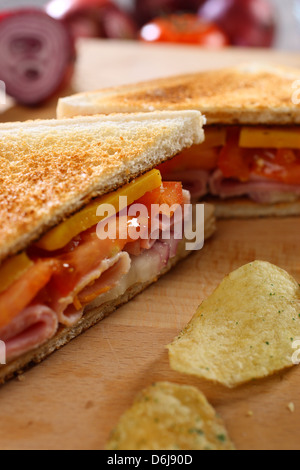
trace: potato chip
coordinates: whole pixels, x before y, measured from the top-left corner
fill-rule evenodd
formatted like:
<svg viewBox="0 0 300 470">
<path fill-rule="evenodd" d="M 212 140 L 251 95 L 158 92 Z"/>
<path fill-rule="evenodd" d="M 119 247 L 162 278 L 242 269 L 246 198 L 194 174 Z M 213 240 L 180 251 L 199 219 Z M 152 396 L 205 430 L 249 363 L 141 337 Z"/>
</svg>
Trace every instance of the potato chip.
<svg viewBox="0 0 300 470">
<path fill-rule="evenodd" d="M 121 418 L 109 441 L 107 450 L 235 450 L 229 438 L 222 422 L 201 392 L 194 387 L 165 382 L 159 382 L 143 390 L 136 399 L 133 405 Z"/>
<path fill-rule="evenodd" d="M 171 367 L 177 371 L 218 382 L 228 387 L 233 387 L 249 381 L 267 376 L 295 364 L 295 346 L 300 336 L 300 289 L 298 283 L 285 271 L 267 262 L 256 261 L 238 269 L 225 278 L 212 295 L 200 306 L 195 315 L 184 331 L 168 347 Z"/>
</svg>

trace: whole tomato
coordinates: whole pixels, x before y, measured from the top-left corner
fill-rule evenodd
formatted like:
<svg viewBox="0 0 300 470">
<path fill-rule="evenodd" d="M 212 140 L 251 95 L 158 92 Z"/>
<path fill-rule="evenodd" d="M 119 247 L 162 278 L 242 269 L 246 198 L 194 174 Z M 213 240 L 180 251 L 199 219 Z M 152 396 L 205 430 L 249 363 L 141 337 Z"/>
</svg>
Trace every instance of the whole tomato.
<svg viewBox="0 0 300 470">
<path fill-rule="evenodd" d="M 219 27 L 210 22 L 205 21 L 201 19 L 196 15 L 192 14 L 176 14 L 165 17 L 159 17 L 148 23 L 141 29 L 140 36 L 141 40 L 148 42 L 165 42 L 189 44 L 197 44 L 209 47 L 222 47 L 229 44 L 228 38 Z"/>
<path fill-rule="evenodd" d="M 198 9 L 205 0 L 135 0 L 135 15 L 137 23 L 141 26 L 148 22 L 154 18 L 164 15 L 168 15 L 174 13 L 182 12 L 186 12 L 197 13 Z"/>
</svg>

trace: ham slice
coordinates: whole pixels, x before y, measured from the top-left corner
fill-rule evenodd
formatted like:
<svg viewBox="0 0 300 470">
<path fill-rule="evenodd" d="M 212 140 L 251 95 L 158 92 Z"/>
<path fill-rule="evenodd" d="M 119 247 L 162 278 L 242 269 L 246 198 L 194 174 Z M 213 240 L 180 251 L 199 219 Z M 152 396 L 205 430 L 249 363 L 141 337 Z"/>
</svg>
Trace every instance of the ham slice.
<svg viewBox="0 0 300 470">
<path fill-rule="evenodd" d="M 7 362 L 27 352 L 40 346 L 55 335 L 58 327 L 58 321 L 56 313 L 48 307 L 41 305 L 34 305 L 25 309 L 6 326 L 0 329 L 0 340 L 5 342 L 6 348 L 6 358 Z"/>
<path fill-rule="evenodd" d="M 112 301 L 123 295 L 130 288 L 139 283 L 146 283 L 156 278 L 167 264 L 170 257 L 170 246 L 166 243 L 159 241 L 158 240 L 150 250 L 145 250 L 137 256 L 131 256 L 131 266 L 129 272 L 120 279 L 120 281 L 116 283 L 115 287 L 95 299 L 91 304 L 87 306 L 88 310 L 99 307 L 105 303 Z"/>
<path fill-rule="evenodd" d="M 220 169 L 217 169 L 211 176 L 209 184 L 211 194 L 222 198 L 223 199 L 243 196 L 247 196 L 256 202 L 261 203 L 272 204 L 280 202 L 292 202 L 296 200 L 300 197 L 300 185 L 289 185 L 284 183 L 273 181 L 269 179 L 254 175 L 251 175 L 250 181 L 242 182 L 237 180 L 225 178 Z"/>
<path fill-rule="evenodd" d="M 170 251 L 169 257 L 173 258 L 176 254 L 179 241 L 178 236 L 174 236 L 179 233 L 182 237 L 182 227 L 183 221 L 181 217 L 176 217 L 173 215 L 170 219 L 168 216 L 159 214 L 158 227 L 151 231 L 147 239 L 139 239 L 132 243 L 130 243 L 125 246 L 125 250 L 131 255 L 138 256 L 145 250 L 151 250 L 156 244 L 159 241 L 168 246 Z M 191 195 L 188 190 L 183 190 L 183 205 L 188 205 L 191 201 Z"/>
<path fill-rule="evenodd" d="M 122 252 L 112 258 L 103 260 L 99 264 L 97 268 L 81 278 L 72 291 L 65 297 L 61 297 L 56 290 L 51 293 L 51 307 L 57 314 L 59 323 L 64 325 L 70 327 L 77 323 L 82 317 L 84 310 L 84 304 L 88 303 L 103 292 L 113 287 L 130 269 L 130 258 L 127 252 Z"/>
</svg>

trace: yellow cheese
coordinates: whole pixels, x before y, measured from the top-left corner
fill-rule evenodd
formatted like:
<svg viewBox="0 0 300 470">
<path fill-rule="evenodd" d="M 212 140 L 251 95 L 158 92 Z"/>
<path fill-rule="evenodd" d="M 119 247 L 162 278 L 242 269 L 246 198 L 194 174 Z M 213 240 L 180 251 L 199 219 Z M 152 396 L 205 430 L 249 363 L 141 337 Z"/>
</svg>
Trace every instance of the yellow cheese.
<svg viewBox="0 0 300 470">
<path fill-rule="evenodd" d="M 292 127 L 286 128 L 282 127 L 278 128 L 274 127 L 267 127 L 261 126 L 259 127 L 243 127 L 241 131 L 239 145 L 243 148 L 274 148 L 278 149 L 282 148 L 291 149 L 300 149 L 300 127 Z"/>
<path fill-rule="evenodd" d="M 13 257 L 4 262 L 0 268 L 0 293 L 4 292 L 7 289 L 25 273 L 33 264 L 33 263 L 28 257 L 24 251 L 22 254 Z"/>
<path fill-rule="evenodd" d="M 55 251 L 64 247 L 75 237 L 79 234 L 99 223 L 104 217 L 97 216 L 97 210 L 100 205 L 104 204 L 108 204 L 112 205 L 117 213 L 126 208 L 120 205 L 120 197 L 127 197 L 127 205 L 130 205 L 143 196 L 148 192 L 153 190 L 161 186 L 162 182 L 161 173 L 157 170 L 153 170 L 139 177 L 134 181 L 114 192 L 99 198 L 95 200 L 83 209 L 47 233 L 36 245 L 39 248 L 49 251 Z"/>
</svg>

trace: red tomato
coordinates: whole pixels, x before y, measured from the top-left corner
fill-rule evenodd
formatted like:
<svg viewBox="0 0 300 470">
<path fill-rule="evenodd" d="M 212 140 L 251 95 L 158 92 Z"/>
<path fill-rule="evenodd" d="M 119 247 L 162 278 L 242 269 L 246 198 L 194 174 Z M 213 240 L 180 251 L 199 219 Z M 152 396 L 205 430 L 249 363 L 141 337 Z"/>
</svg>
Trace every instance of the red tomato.
<svg viewBox="0 0 300 470">
<path fill-rule="evenodd" d="M 128 242 L 130 240 L 119 240 L 118 237 L 113 240 L 108 238 L 104 240 L 98 238 L 96 232 L 96 227 L 94 227 L 80 236 L 81 240 L 79 245 L 72 250 L 61 255 L 55 259 L 59 262 L 59 266 L 55 271 L 52 277 L 49 287 L 49 293 L 53 290 L 58 291 L 63 297 L 71 292 L 72 292 L 77 283 L 86 275 L 98 267 L 100 262 L 106 258 L 110 257 L 119 253 Z"/>
<path fill-rule="evenodd" d="M 140 37 L 143 41 L 150 42 L 166 42 L 192 44 L 197 44 L 209 47 L 220 47 L 228 45 L 229 42 L 226 36 L 220 28 L 214 24 L 201 19 L 197 15 L 191 14 L 175 14 L 165 17 L 158 17 L 144 26 L 141 30 Z"/>
<path fill-rule="evenodd" d="M 6 325 L 14 318 L 25 308 L 27 307 L 37 294 L 49 281 L 54 271 L 56 264 L 54 260 L 44 260 L 42 261 L 38 261 L 20 278 L 4 292 L 0 296 L 0 328 Z"/>
<path fill-rule="evenodd" d="M 177 12 L 189 12 L 196 13 L 199 7 L 205 0 L 135 0 L 135 16 L 140 26 L 159 16 L 163 16 Z"/>
<path fill-rule="evenodd" d="M 173 172 L 177 171 L 181 171 L 189 169 L 211 170 L 216 169 L 220 150 L 215 147 L 209 148 L 205 148 L 202 143 L 199 145 L 195 145 L 188 149 L 184 151 L 172 159 L 164 163 L 158 167 L 163 177 L 169 175 Z"/>
<path fill-rule="evenodd" d="M 39 252 L 34 249 L 30 251 L 35 263 L 23 276 L 4 292 L 0 296 L 0 328 L 8 323 L 35 299 L 41 302 L 49 301 L 53 292 L 66 296 L 72 291 L 77 283 L 86 275 L 95 269 L 103 259 L 117 255 L 128 243 L 136 241 L 130 238 L 129 231 L 126 238 L 121 240 L 118 232 L 120 224 L 116 223 L 117 234 L 115 239 L 98 239 L 95 226 L 75 238 L 70 244 L 51 258 L 39 259 Z M 167 204 L 171 206 L 175 204 L 183 205 L 182 183 L 169 183 L 164 183 L 162 187 L 148 193 L 135 203 L 145 204 L 150 211 L 152 204 Z M 128 217 L 123 217 L 123 222 L 128 227 Z"/>
<path fill-rule="evenodd" d="M 282 182 L 288 184 L 300 184 L 300 151 L 289 149 L 244 149 L 239 147 L 239 128 L 229 130 L 227 143 L 221 151 L 219 156 L 218 165 L 225 177 L 230 178 L 236 178 L 241 181 L 245 181 L 249 180 L 251 174 L 259 175 L 272 180 Z"/>
<path fill-rule="evenodd" d="M 147 193 L 135 203 L 137 204 L 143 204 L 147 207 L 149 212 L 151 209 L 151 205 L 154 204 L 160 204 L 158 205 L 166 204 L 170 207 L 175 204 L 183 205 L 183 192 L 182 183 L 178 182 L 164 182 L 161 188 L 158 188 L 152 191 Z"/>
<path fill-rule="evenodd" d="M 293 185 L 300 185 L 300 150 L 282 149 L 275 150 L 271 149 L 269 150 L 257 150 L 255 153 L 255 162 L 252 171 L 257 174 L 273 180 Z"/>
<path fill-rule="evenodd" d="M 250 164 L 252 160 L 253 150 L 243 149 L 239 147 L 239 132 L 240 132 L 238 128 L 234 128 L 228 131 L 227 143 L 222 149 L 219 155 L 218 166 L 221 170 L 223 174 L 226 178 L 237 178 L 243 181 L 248 181 L 250 174 Z"/>
<path fill-rule="evenodd" d="M 82 278 L 97 267 L 101 261 L 118 253 L 124 248 L 124 246 L 132 241 L 128 232 L 126 239 L 120 239 L 118 234 L 119 224 L 118 220 L 116 225 L 117 231 L 116 239 L 99 239 L 96 233 L 96 227 L 93 227 L 82 234 L 69 244 L 60 254 L 56 256 L 57 266 L 47 289 L 50 293 L 54 290 L 64 296 L 68 295 Z M 148 193 L 135 203 L 145 204 L 150 212 L 152 204 L 167 204 L 171 206 L 174 204 L 183 204 L 183 200 L 182 187 L 181 183 L 163 183 L 163 190 L 159 188 Z M 127 226 L 127 217 L 124 222 Z"/>
</svg>

